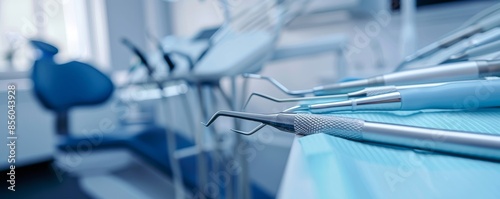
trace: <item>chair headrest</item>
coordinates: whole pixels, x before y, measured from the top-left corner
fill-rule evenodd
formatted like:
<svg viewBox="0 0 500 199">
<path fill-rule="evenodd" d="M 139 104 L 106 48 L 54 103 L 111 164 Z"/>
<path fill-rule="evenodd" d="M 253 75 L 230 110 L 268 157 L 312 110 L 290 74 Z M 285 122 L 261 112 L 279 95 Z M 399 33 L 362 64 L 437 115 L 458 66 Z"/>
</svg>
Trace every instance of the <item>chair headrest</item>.
<svg viewBox="0 0 500 199">
<path fill-rule="evenodd" d="M 60 64 L 55 63 L 52 59 L 48 59 L 40 57 L 34 62 L 32 73 L 32 78 L 34 85 L 34 89 L 37 96 L 44 106 L 57 112 L 66 111 L 72 107 L 86 105 L 92 105 L 101 103 L 107 100 L 112 94 L 114 87 L 110 79 L 92 66 L 88 64 L 76 61 Z M 46 52 L 57 52 L 57 48 L 50 45 L 46 45 L 41 42 L 32 43 L 38 48 Z"/>
<path fill-rule="evenodd" d="M 30 43 L 37 49 L 41 51 L 42 55 L 42 56 L 51 57 L 52 57 L 58 53 L 59 51 L 56 47 L 52 45 L 41 41 L 35 40 L 31 40 Z"/>
</svg>

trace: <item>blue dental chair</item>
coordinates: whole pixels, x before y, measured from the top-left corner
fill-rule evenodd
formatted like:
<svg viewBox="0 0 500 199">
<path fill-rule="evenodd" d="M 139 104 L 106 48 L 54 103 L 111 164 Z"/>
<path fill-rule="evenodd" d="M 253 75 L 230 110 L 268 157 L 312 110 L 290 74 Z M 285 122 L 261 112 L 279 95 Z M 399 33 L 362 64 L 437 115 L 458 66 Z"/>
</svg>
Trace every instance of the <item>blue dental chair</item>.
<svg viewBox="0 0 500 199">
<path fill-rule="evenodd" d="M 69 113 L 72 108 L 82 106 L 97 105 L 105 102 L 111 97 L 114 90 L 113 84 L 108 77 L 90 65 L 76 61 L 72 61 L 67 63 L 59 64 L 54 61 L 54 57 L 58 52 L 57 48 L 49 44 L 39 41 L 31 41 L 31 43 L 38 52 L 38 57 L 33 65 L 32 78 L 34 85 L 34 91 L 37 97 L 43 106 L 56 114 L 56 132 L 61 137 L 61 141 L 57 147 L 62 151 L 76 151 L 81 143 L 92 139 L 85 136 L 80 136 L 72 135 L 69 129 Z M 172 131 L 152 124 L 145 124 L 140 126 L 135 126 L 131 128 L 122 127 L 113 132 L 107 133 L 102 136 L 102 140 L 97 145 L 93 146 L 93 150 L 124 148 L 133 152 L 150 165 L 156 168 L 162 172 L 168 177 L 172 177 L 172 169 L 169 161 L 169 155 L 167 152 L 167 137 L 166 133 L 174 133 L 176 140 L 178 149 L 194 146 L 192 142 Z M 197 161 L 195 156 L 190 156 L 180 160 L 181 169 L 185 186 L 193 192 L 197 191 L 196 185 L 198 180 L 196 170 Z M 269 195 L 258 186 L 253 185 L 254 194 L 254 198 L 269 198 Z M 212 160 L 208 158 L 209 166 Z"/>
<path fill-rule="evenodd" d="M 68 124 L 70 109 L 75 107 L 101 104 L 108 100 L 114 91 L 114 87 L 110 79 L 105 75 L 90 65 L 77 61 L 73 61 L 63 64 L 59 64 L 54 61 L 54 57 L 58 52 L 57 48 L 49 44 L 39 41 L 31 41 L 31 44 L 37 49 L 39 56 L 33 64 L 32 78 L 34 85 L 34 91 L 41 104 L 46 108 L 54 112 L 56 116 L 56 132 L 61 138 L 58 148 L 63 151 L 76 150 L 79 144 L 86 142 L 89 138 L 85 136 L 75 136 L 70 133 Z M 173 133 L 163 128 L 151 124 L 147 124 L 139 127 L 135 126 L 133 129 L 119 128 L 114 132 L 104 134 L 101 141 L 92 148 L 95 149 L 125 148 L 135 153 L 144 160 L 169 176 L 171 176 L 171 171 L 166 150 L 166 132 Z M 193 185 L 196 179 L 194 158 L 190 159 L 186 158 L 182 163 L 183 170 L 192 175 L 186 175 L 186 183 Z M 181 136 L 176 136 L 179 149 L 193 145 L 188 140 Z"/>
</svg>

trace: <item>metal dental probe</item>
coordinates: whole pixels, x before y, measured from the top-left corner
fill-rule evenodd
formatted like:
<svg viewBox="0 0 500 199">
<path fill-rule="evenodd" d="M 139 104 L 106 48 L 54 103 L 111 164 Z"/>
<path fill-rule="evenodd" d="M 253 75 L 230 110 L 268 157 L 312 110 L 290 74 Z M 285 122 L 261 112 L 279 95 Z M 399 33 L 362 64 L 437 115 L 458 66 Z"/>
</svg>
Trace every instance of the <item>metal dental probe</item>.
<svg viewBox="0 0 500 199">
<path fill-rule="evenodd" d="M 449 83 L 451 82 L 442 82 L 444 83 L 420 84 L 413 85 L 395 86 L 381 86 L 365 88 L 358 91 L 352 92 L 345 94 L 328 95 L 320 96 L 305 97 L 289 98 L 279 99 L 272 96 L 254 92 L 247 99 L 242 108 L 242 110 L 245 110 L 251 100 L 254 96 L 263 98 L 272 101 L 279 103 L 297 102 L 301 105 L 306 105 L 318 103 L 326 103 L 334 101 L 339 101 L 357 98 L 372 96 L 393 92 L 403 89 L 416 88 L 422 88 L 436 86 Z"/>
<path fill-rule="evenodd" d="M 266 114 L 260 114 L 230 111 L 219 111 L 204 125 L 208 126 L 214 122 L 219 116 L 225 116 L 259 122 L 272 126 L 280 130 L 301 135 L 309 135 L 319 133 L 325 133 L 334 136 L 355 141 L 378 143 L 410 148 L 434 151 L 449 154 L 481 159 L 496 161 L 500 161 L 500 136 L 488 134 L 446 130 L 390 124 L 366 121 L 358 119 L 344 117 L 310 114 L 298 114 L 288 113 Z M 416 140 L 424 140 L 436 142 L 432 145 L 422 145 Z"/>
</svg>

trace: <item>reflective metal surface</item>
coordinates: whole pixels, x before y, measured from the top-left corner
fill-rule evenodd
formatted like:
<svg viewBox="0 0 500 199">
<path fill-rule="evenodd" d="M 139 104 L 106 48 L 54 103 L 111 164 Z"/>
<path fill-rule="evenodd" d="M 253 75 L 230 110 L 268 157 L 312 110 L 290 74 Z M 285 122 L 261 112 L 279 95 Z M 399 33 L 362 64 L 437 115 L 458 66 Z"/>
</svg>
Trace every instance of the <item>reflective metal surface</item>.
<svg viewBox="0 0 500 199">
<path fill-rule="evenodd" d="M 310 112 L 315 113 L 322 113 L 336 111 L 344 111 L 367 110 L 397 110 L 401 108 L 401 94 L 398 92 L 394 92 L 390 93 L 373 96 L 367 97 L 354 99 L 345 101 L 320 104 L 309 105 Z"/>
<path fill-rule="evenodd" d="M 357 91 L 363 89 L 367 87 L 379 86 L 383 86 L 385 84 L 384 79 L 382 76 L 376 76 L 378 77 L 374 77 L 365 79 L 351 81 L 328 85 L 315 87 L 313 89 L 313 93 L 316 95 L 324 95 L 339 94 L 352 92 Z"/>
<path fill-rule="evenodd" d="M 451 131 L 435 129 L 413 127 L 409 126 L 385 124 L 381 123 L 365 122 L 362 135 L 364 141 L 374 142 L 394 145 L 439 152 L 484 159 L 500 161 L 500 136 L 485 134 Z"/>
</svg>

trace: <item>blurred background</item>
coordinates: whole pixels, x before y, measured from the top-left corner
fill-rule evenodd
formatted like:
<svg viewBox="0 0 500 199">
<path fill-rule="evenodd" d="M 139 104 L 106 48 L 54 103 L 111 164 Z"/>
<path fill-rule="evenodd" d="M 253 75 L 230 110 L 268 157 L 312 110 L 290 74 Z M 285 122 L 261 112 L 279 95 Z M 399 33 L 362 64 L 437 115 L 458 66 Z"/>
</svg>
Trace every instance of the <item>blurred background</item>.
<svg viewBox="0 0 500 199">
<path fill-rule="evenodd" d="M 499 2 L 497 1 L 411 0 L 407 2 L 395 0 L 339 0 L 335 1 L 303 0 L 250 1 L 236 0 L 0 0 L 0 103 L 0 121 L 7 121 L 7 85 L 16 84 L 16 192 L 5 189 L 11 184 L 2 179 L 2 198 L 276 198 L 280 194 L 290 149 L 295 136 L 267 127 L 252 136 L 243 136 L 230 132 L 231 128 L 250 130 L 257 124 L 223 119 L 210 128 L 201 126 L 215 111 L 223 109 L 240 110 L 244 101 L 252 91 L 284 98 L 288 96 L 267 82 L 240 77 L 245 73 L 257 73 L 274 78 L 291 90 L 299 90 L 352 78 L 361 78 L 391 72 L 406 56 L 446 35 L 475 14 Z M 246 111 L 268 113 L 282 111 L 291 105 L 256 98 L 246 107 Z M 2 144 L 0 167 L 5 178 L 10 166 L 6 159 L 11 151 Z M 8 143 L 7 133 L 3 133 L 2 143 Z"/>
</svg>

